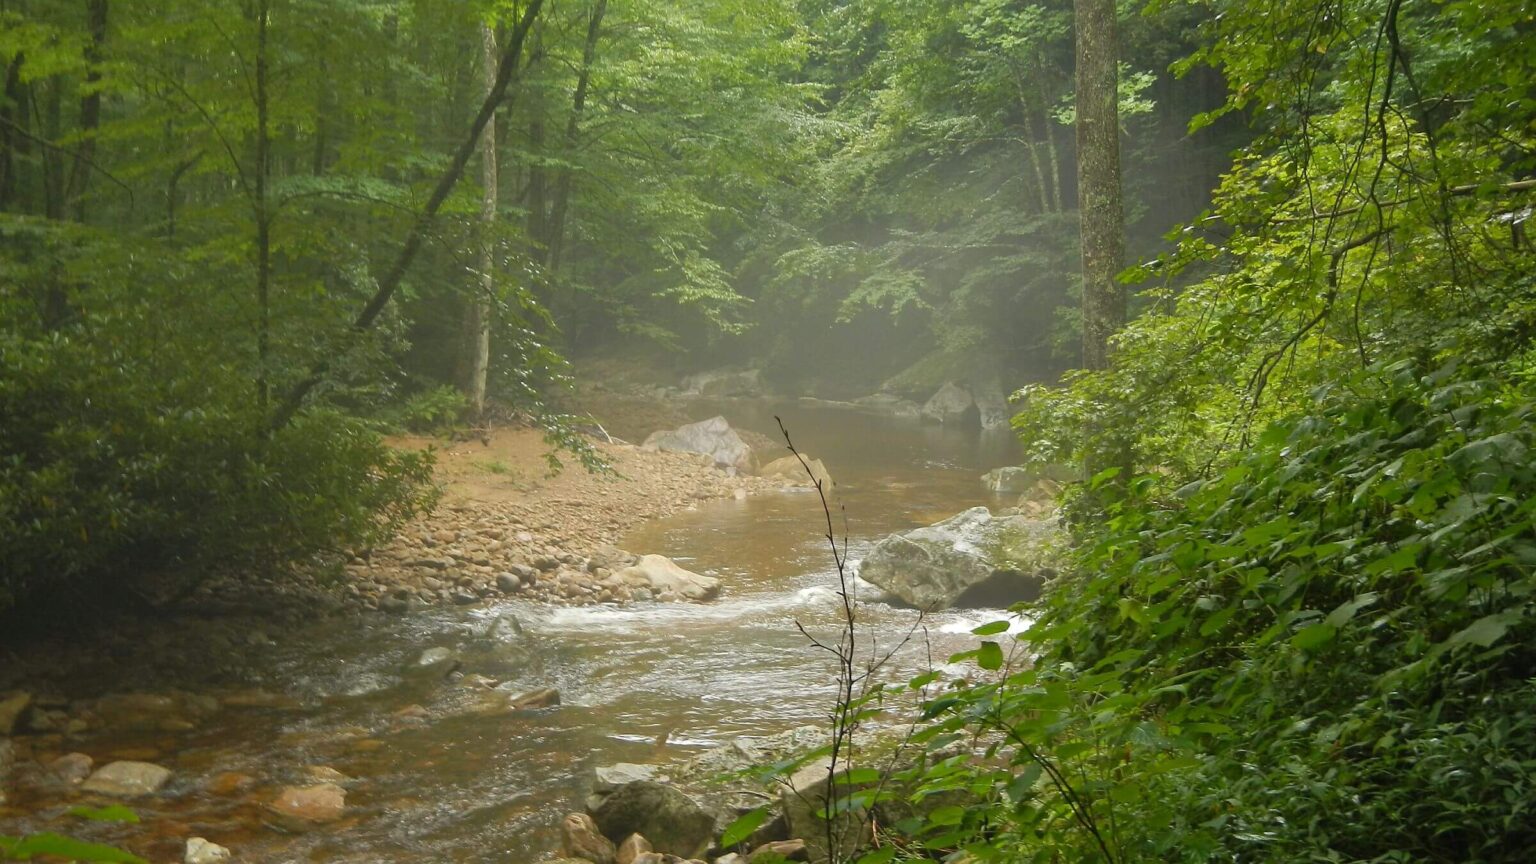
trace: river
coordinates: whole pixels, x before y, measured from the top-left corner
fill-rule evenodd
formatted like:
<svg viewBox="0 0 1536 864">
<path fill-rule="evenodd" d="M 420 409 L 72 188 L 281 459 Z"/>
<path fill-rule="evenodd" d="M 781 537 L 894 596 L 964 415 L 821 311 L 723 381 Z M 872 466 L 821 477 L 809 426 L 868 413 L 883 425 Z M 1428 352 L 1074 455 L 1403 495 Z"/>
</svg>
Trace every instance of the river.
<svg viewBox="0 0 1536 864">
<path fill-rule="evenodd" d="M 210 837 L 246 861 L 404 862 L 408 861 L 521 862 L 538 860 L 558 843 L 557 818 L 583 800 L 593 766 L 619 761 L 667 762 L 746 734 L 768 734 L 826 718 L 835 680 L 827 657 L 809 644 L 795 622 L 820 635 L 835 634 L 838 624 L 837 580 L 815 492 L 801 489 L 714 503 L 641 527 L 619 544 L 633 552 L 666 554 L 694 571 L 715 571 L 726 587 L 715 603 L 556 608 L 511 602 L 470 609 L 442 608 L 405 617 L 332 622 L 282 646 L 260 685 L 292 699 L 288 706 L 221 712 L 212 722 L 175 740 L 171 794 L 142 805 L 147 826 L 160 833 L 168 857 L 187 833 Z M 775 414 L 782 417 L 800 449 L 824 460 L 837 482 L 835 523 L 854 560 L 884 534 L 939 520 L 973 505 L 1007 506 L 981 488 L 979 474 L 1015 460 L 1012 439 L 803 404 L 736 403 L 722 409 L 733 424 L 777 436 Z M 285 835 L 267 825 L 257 796 L 206 792 L 208 778 L 224 773 L 259 777 L 264 785 L 305 782 L 304 767 L 326 765 L 352 778 L 346 820 L 316 831 Z M 460 651 L 465 669 L 523 688 L 556 686 L 563 700 L 557 709 L 524 712 L 480 711 L 484 692 L 401 676 L 401 667 L 435 645 Z M 927 643 L 897 659 L 900 674 L 970 644 L 967 632 L 991 613 L 940 613 L 927 620 Z M 911 628 L 914 612 L 866 602 L 859 613 L 869 632 L 898 636 Z M 523 623 L 526 648 L 513 651 L 483 635 L 497 618 L 508 614 Z M 163 734 L 114 742 L 121 753 L 166 748 Z"/>
</svg>

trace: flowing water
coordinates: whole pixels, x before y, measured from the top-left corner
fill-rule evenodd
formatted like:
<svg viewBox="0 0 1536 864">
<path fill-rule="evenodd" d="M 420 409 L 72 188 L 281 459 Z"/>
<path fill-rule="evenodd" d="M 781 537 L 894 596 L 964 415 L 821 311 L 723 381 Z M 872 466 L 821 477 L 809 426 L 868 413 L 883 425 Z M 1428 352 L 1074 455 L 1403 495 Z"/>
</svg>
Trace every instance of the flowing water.
<svg viewBox="0 0 1536 864">
<path fill-rule="evenodd" d="M 668 554 L 693 571 L 716 571 L 725 589 L 716 603 L 554 608 L 511 602 L 474 610 L 440 609 L 398 619 L 334 623 L 281 647 L 261 686 L 292 699 L 286 705 L 225 710 L 205 727 L 169 742 L 160 734 L 113 742 L 119 754 L 153 757 L 177 771 L 168 796 L 142 808 L 146 829 L 162 834 L 166 860 L 179 859 L 178 837 L 201 834 L 232 848 L 244 861 L 536 861 L 557 844 L 557 816 L 579 806 L 594 766 L 617 761 L 667 762 L 745 734 L 766 734 L 825 719 L 834 690 L 833 668 L 795 626 L 823 638 L 837 633 L 841 605 L 820 502 L 814 491 L 797 490 L 705 505 L 644 526 L 619 544 L 632 552 Z M 981 488 L 978 476 L 1014 457 L 1009 436 L 985 436 L 825 407 L 737 403 L 723 410 L 734 425 L 777 434 L 772 414 L 781 415 L 801 450 L 824 460 L 837 482 L 834 525 L 856 561 L 879 536 L 935 521 L 974 505 L 1006 506 Z M 282 783 L 303 783 L 309 765 L 327 765 L 353 778 L 345 821 L 320 830 L 289 835 L 274 831 L 259 806 Z M 515 690 L 552 685 L 561 691 L 561 708 L 513 713 L 488 707 L 506 696 L 402 676 L 400 669 L 423 650 L 436 645 L 460 651 L 465 671 L 484 674 Z M 927 643 L 900 656 L 901 673 L 967 645 L 969 629 L 994 615 L 973 611 L 937 614 L 927 621 Z M 871 630 L 897 638 L 911 627 L 915 613 L 869 602 L 859 613 Z M 224 772 L 248 774 L 262 783 L 244 795 L 207 792 L 208 779 Z M 516 649 L 485 634 L 498 617 L 514 615 L 526 630 Z M 410 704 L 425 708 L 425 721 L 396 715 Z"/>
</svg>

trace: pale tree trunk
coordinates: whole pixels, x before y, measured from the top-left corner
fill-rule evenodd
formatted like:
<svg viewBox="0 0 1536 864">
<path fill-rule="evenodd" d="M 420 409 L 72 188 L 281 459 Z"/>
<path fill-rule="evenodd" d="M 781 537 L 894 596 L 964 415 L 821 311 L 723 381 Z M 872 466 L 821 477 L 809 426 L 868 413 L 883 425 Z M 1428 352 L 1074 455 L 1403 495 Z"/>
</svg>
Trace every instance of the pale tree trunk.
<svg viewBox="0 0 1536 864">
<path fill-rule="evenodd" d="M 378 280 L 376 289 L 341 339 L 320 355 L 311 366 L 307 375 L 288 390 L 273 415 L 272 428 L 277 429 L 288 425 L 302 408 L 308 396 L 329 374 L 334 360 L 371 328 L 394 296 L 410 266 L 423 245 L 441 207 L 461 177 L 508 86 L 519 64 L 526 35 L 541 11 L 544 0 L 530 0 L 512 34 L 497 66 L 493 85 L 488 91 L 466 137 L 461 143 L 406 236 L 391 266 Z"/>
<path fill-rule="evenodd" d="M 1074 0 L 1076 40 L 1076 128 L 1082 274 L 1083 366 L 1091 371 L 1110 368 L 1109 338 L 1123 325 L 1126 313 L 1124 291 L 1114 277 L 1121 268 L 1123 253 L 1123 235 L 1117 107 L 1117 47 L 1114 0 Z"/>
<path fill-rule="evenodd" d="M 494 266 L 494 243 L 498 181 L 494 113 L 481 136 L 482 185 L 483 189 L 481 212 L 482 239 L 477 288 L 471 294 L 465 310 L 463 352 L 461 364 L 461 389 L 467 400 L 471 420 L 478 423 L 484 416 L 489 357 L 490 329 L 492 314 L 491 302 L 495 291 Z M 483 64 L 485 83 L 485 98 L 491 99 L 496 78 L 497 54 L 494 30 L 488 25 L 482 25 Z"/>
</svg>

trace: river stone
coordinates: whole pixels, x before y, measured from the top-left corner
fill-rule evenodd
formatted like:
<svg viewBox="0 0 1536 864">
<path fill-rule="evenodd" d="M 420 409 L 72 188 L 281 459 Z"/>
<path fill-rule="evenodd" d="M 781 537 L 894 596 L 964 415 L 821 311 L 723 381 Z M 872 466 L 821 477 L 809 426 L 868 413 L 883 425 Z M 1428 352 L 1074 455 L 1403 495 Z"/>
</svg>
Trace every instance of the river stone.
<svg viewBox="0 0 1536 864">
<path fill-rule="evenodd" d="M 81 785 L 84 791 L 124 797 L 152 794 L 160 789 L 172 774 L 170 770 L 152 763 L 133 761 L 117 761 L 107 764 L 95 772 Z"/>
<path fill-rule="evenodd" d="M 799 839 L 764 842 L 752 850 L 747 857 L 747 862 L 757 862 L 767 857 L 773 860 L 806 861 L 808 857 L 808 850 L 806 841 Z"/>
<path fill-rule="evenodd" d="M 213 864 L 220 861 L 227 861 L 232 859 L 232 854 L 229 849 L 199 837 L 192 837 L 187 840 L 184 856 L 184 864 Z"/>
<path fill-rule="evenodd" d="M 650 842 L 643 836 L 639 834 L 631 834 L 618 846 L 615 856 L 615 864 L 633 864 L 640 855 L 654 851 Z"/>
<path fill-rule="evenodd" d="M 1034 521 L 1020 517 L 994 517 L 986 507 L 975 507 L 937 524 L 889 536 L 879 542 L 861 563 L 857 575 L 902 602 L 929 611 L 951 608 L 995 608 L 1037 598 L 1044 580 L 1054 575 L 1052 556 L 1059 543 L 1059 530 L 1054 523 Z"/>
<path fill-rule="evenodd" d="M 636 833 L 643 835 L 657 852 L 676 855 L 686 858 L 701 854 L 713 839 L 715 819 L 690 797 L 673 787 L 649 780 L 642 780 L 627 784 L 609 795 L 592 815 L 604 835 L 610 838 L 624 838 Z"/>
<path fill-rule="evenodd" d="M 983 430 L 1007 429 L 1011 424 L 1013 411 L 1001 386 L 996 384 L 973 387 L 973 394 L 979 422 Z"/>
<path fill-rule="evenodd" d="M 671 431 L 658 431 L 647 437 L 641 446 L 646 449 L 695 453 L 710 457 L 718 467 L 733 468 L 742 473 L 751 473 L 756 466 L 756 459 L 751 447 L 745 443 L 723 417 L 717 416 L 707 420 L 685 425 Z"/>
<path fill-rule="evenodd" d="M 303 825 L 330 822 L 340 819 L 345 810 L 345 789 L 333 783 L 321 783 L 316 785 L 285 787 L 268 806 L 275 813 L 291 822 Z"/>
<path fill-rule="evenodd" d="M 595 767 L 592 791 L 599 793 L 608 793 L 630 783 L 643 780 L 656 780 L 664 782 L 665 778 L 660 776 L 660 766 L 634 763 L 617 763 Z"/>
<path fill-rule="evenodd" d="M 916 403 L 891 393 L 880 392 L 856 399 L 854 405 L 865 410 L 902 419 L 919 419 L 923 413 L 922 407 Z"/>
<path fill-rule="evenodd" d="M 0 737 L 0 786 L 3 786 L 9 777 L 15 763 L 15 754 L 14 745 L 8 737 Z"/>
<path fill-rule="evenodd" d="M 76 752 L 72 752 L 59 757 L 50 762 L 48 766 L 50 771 L 59 779 L 69 784 L 74 785 L 81 783 L 90 776 L 95 761 L 87 754 Z"/>
<path fill-rule="evenodd" d="M 1001 494 L 1015 494 L 1024 492 L 1032 485 L 1038 475 L 1029 469 L 1016 466 L 1009 466 L 994 469 L 981 476 L 982 486 L 989 491 Z"/>
<path fill-rule="evenodd" d="M 519 693 L 511 697 L 508 702 L 509 707 L 514 710 L 522 710 L 548 708 L 560 705 L 560 694 L 558 690 L 553 688 L 540 688 L 533 690 Z"/>
<path fill-rule="evenodd" d="M 803 485 L 810 485 L 812 479 L 819 481 L 824 492 L 830 493 L 834 485 L 830 474 L 821 460 L 807 457 L 804 466 L 798 457 L 791 455 L 772 461 L 762 468 L 760 475 L 766 477 L 778 477 L 787 479 Z M 807 466 L 810 470 L 810 477 L 807 476 Z"/>
<path fill-rule="evenodd" d="M 32 694 L 25 692 L 18 692 L 0 700 L 0 737 L 8 736 L 14 734 L 22 716 L 31 705 L 32 701 Z"/>
<path fill-rule="evenodd" d="M 446 676 L 460 665 L 459 657 L 453 650 L 445 647 L 433 647 L 423 651 L 407 670 L 413 674 Z"/>
<path fill-rule="evenodd" d="M 946 382 L 928 401 L 923 408 L 923 418 L 947 425 L 964 425 L 979 423 L 979 417 L 973 396 L 968 390 L 953 382 Z"/>
<path fill-rule="evenodd" d="M 750 397 L 762 395 L 761 370 L 724 367 L 690 375 L 683 379 L 682 386 L 686 394 L 707 397 Z"/>
<path fill-rule="evenodd" d="M 612 841 L 602 835 L 591 817 L 584 813 L 572 813 L 565 817 L 561 825 L 561 844 L 562 854 L 570 858 L 579 858 L 598 864 L 614 864 L 615 847 Z"/>
<path fill-rule="evenodd" d="M 865 814 L 845 810 L 836 816 L 837 822 L 832 833 L 839 851 L 836 856 L 829 855 L 827 821 L 819 815 L 826 809 L 829 759 L 823 758 L 801 768 L 787 780 L 780 794 L 780 808 L 787 822 L 790 836 L 803 839 L 805 856 L 812 862 L 845 861 L 853 860 L 866 845 L 870 828 Z M 748 857 L 756 857 L 761 850 L 760 846 Z M 840 788 L 839 793 L 854 791 Z"/>
<path fill-rule="evenodd" d="M 633 589 L 645 588 L 657 595 L 665 596 L 669 594 L 686 600 L 709 600 L 717 596 L 720 590 L 719 579 L 694 573 L 683 568 L 670 559 L 660 555 L 643 555 L 635 564 L 617 571 L 614 575 Z"/>
</svg>

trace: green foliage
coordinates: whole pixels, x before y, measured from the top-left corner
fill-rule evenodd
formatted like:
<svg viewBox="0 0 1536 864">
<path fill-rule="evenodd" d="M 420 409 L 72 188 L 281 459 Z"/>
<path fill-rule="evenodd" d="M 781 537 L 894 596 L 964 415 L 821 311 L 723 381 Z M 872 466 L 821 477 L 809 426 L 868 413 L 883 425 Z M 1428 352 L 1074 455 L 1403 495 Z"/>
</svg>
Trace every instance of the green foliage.
<svg viewBox="0 0 1536 864">
<path fill-rule="evenodd" d="M 6 860 L 28 861 L 38 856 L 57 857 L 79 862 L 99 862 L 103 864 L 148 864 L 147 860 L 108 845 L 85 842 L 53 833 L 41 833 L 18 837 L 0 836 L 0 852 Z"/>
</svg>

